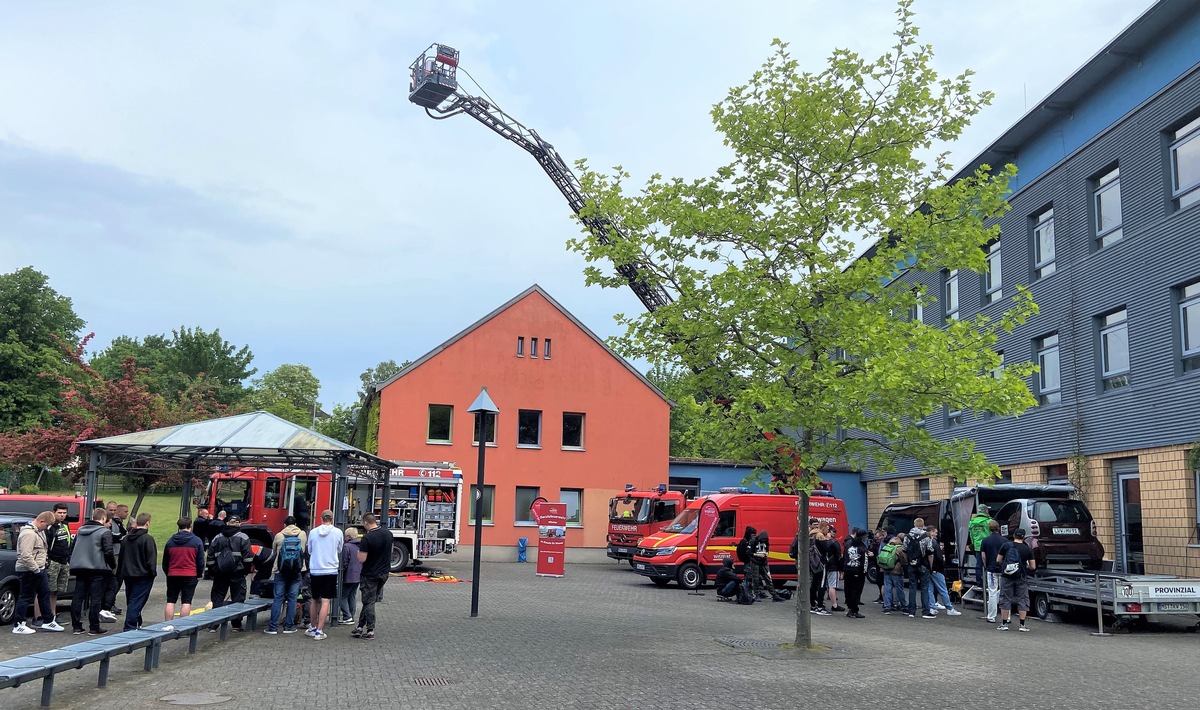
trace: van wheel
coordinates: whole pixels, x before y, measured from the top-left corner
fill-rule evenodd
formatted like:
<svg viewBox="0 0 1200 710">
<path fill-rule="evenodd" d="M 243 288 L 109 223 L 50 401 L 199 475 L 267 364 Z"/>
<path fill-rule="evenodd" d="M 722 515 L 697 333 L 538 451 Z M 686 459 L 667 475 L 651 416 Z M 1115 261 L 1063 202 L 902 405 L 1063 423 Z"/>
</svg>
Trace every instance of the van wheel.
<svg viewBox="0 0 1200 710">
<path fill-rule="evenodd" d="M 668 579 L 653 577 L 655 578 L 650 578 L 653 583 L 656 587 L 666 587 L 670 580 Z"/>
<path fill-rule="evenodd" d="M 678 582 L 681 587 L 691 590 L 696 589 L 701 586 L 701 573 L 698 565 L 692 561 L 681 566 L 677 575 Z"/>
<path fill-rule="evenodd" d="M 11 623 L 15 610 L 19 589 L 17 583 L 13 583 L 3 587 L 0 591 L 0 625 L 7 625 Z"/>
<path fill-rule="evenodd" d="M 1045 620 L 1050 612 L 1050 602 L 1047 594 L 1039 592 L 1032 595 L 1031 606 L 1034 613 L 1039 619 Z"/>
<path fill-rule="evenodd" d="M 401 541 L 394 541 L 392 548 L 390 563 L 390 572 L 397 573 L 403 571 L 409 564 L 411 559 L 411 555 L 407 547 Z"/>
<path fill-rule="evenodd" d="M 869 585 L 879 585 L 880 573 L 877 567 L 873 565 L 867 567 L 866 578 Z"/>
</svg>

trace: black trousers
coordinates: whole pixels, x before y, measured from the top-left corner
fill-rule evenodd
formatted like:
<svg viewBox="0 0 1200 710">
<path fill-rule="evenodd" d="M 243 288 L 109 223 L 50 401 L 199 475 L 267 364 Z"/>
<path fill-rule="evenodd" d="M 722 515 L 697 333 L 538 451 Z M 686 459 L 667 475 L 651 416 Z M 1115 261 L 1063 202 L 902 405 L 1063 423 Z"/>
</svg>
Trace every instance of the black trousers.
<svg viewBox="0 0 1200 710">
<path fill-rule="evenodd" d="M 811 574 L 810 593 L 810 604 L 812 607 L 823 606 L 826 590 L 824 568 L 819 571 Z"/>
<path fill-rule="evenodd" d="M 118 593 L 122 585 L 122 578 L 115 573 L 108 574 L 106 579 L 102 607 L 104 610 L 111 611 L 116 607 L 116 601 Z"/>
<path fill-rule="evenodd" d="M 76 587 L 71 603 L 71 619 L 73 629 L 78 630 L 83 629 L 83 613 L 85 602 L 88 606 L 88 628 L 92 631 L 100 630 L 101 624 L 99 613 L 102 607 L 108 573 L 103 571 L 83 570 L 76 570 Z"/>
<path fill-rule="evenodd" d="M 233 603 L 242 603 L 246 600 L 247 584 L 245 575 L 237 575 L 230 577 L 213 574 L 210 599 L 214 609 Z M 241 628 L 241 620 L 232 623 L 233 628 Z"/>
<path fill-rule="evenodd" d="M 861 596 L 865 583 L 865 575 L 860 574 L 852 575 L 847 573 L 844 577 L 844 593 L 848 609 L 850 613 L 859 613 L 861 602 Z"/>
</svg>

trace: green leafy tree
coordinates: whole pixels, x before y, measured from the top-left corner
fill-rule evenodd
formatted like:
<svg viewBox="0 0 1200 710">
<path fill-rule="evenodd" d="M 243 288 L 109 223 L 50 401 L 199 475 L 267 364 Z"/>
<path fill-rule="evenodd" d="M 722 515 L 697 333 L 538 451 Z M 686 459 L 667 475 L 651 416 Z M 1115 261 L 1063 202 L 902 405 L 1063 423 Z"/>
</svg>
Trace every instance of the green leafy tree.
<svg viewBox="0 0 1200 710">
<path fill-rule="evenodd" d="M 408 366 L 411 361 L 406 361 L 399 365 L 393 360 L 387 360 L 365 370 L 360 376 L 362 387 L 360 391 L 360 401 L 364 401 L 373 390 L 374 386 L 386 380 Z"/>
<path fill-rule="evenodd" d="M 315 412 L 319 405 L 317 398 L 321 383 L 308 366 L 295 364 L 284 364 L 258 378 L 253 380 L 249 403 L 255 409 L 268 411 L 292 422 L 308 427 L 312 426 Z"/>
<path fill-rule="evenodd" d="M 69 369 L 69 360 L 64 356 L 63 345 L 77 342 L 84 323 L 74 312 L 71 299 L 58 294 L 49 284 L 48 277 L 30 267 L 25 267 L 11 273 L 0 275 L 0 431 L 20 430 L 48 423 L 51 411 L 61 402 L 58 377 Z"/>
<path fill-rule="evenodd" d="M 90 365 L 108 379 L 120 376 L 124 360 L 130 356 L 136 361 L 140 375 L 152 393 L 161 395 L 169 401 L 176 400 L 197 389 L 208 391 L 222 406 L 235 406 L 244 402 L 249 392 L 243 382 L 258 371 L 250 366 L 254 356 L 248 346 L 237 347 L 223 339 L 218 328 L 210 333 L 199 327 L 192 329 L 182 326 L 169 335 L 150 335 L 141 339 L 120 335 L 106 348 L 91 358 Z"/>
<path fill-rule="evenodd" d="M 704 405 L 706 416 L 720 417 L 719 444 L 727 457 L 760 461 L 783 490 L 801 494 L 801 523 L 807 518 L 808 496 L 823 465 L 837 463 L 888 470 L 903 456 L 958 480 L 993 478 L 998 470 L 966 439 L 939 441 L 914 424 L 946 406 L 1002 415 L 1019 413 L 1034 402 L 1023 379 L 1034 370 L 1030 363 L 1001 366 L 993 347 L 999 331 L 1010 330 L 1037 310 L 1025 292 L 1018 294 L 1008 312 L 993 318 L 980 315 L 938 328 L 903 317 L 918 301 L 933 303 L 935 295 L 889 285 L 904 268 L 983 270 L 983 246 L 995 238 L 1014 168 L 982 169 L 953 183 L 944 144 L 955 139 L 991 95 L 973 93 L 968 72 L 943 80 L 932 70 L 932 48 L 918 43 L 910 0 L 900 1 L 895 46 L 873 61 L 848 50 L 834 50 L 823 71 L 804 71 L 782 42 L 747 84 L 733 88 L 710 114 L 733 158 L 712 176 L 694 180 L 651 178 L 637 194 L 625 194 L 621 168 L 612 176 L 586 171 L 581 182 L 593 199 L 588 208 L 622 227 L 628 238 L 605 244 L 589 233 L 570 243 L 593 264 L 586 269 L 588 283 L 624 288 L 624 278 L 594 262 L 637 263 L 647 283 L 668 288 L 676 300 L 648 314 L 620 318 L 627 330 L 613 342 L 623 355 L 693 371 L 699 389 L 713 394 Z M 812 648 L 810 614 L 798 594 L 796 646 Z M 800 589 L 807 589 L 807 524 L 800 524 Z M 864 256 L 855 258 L 863 238 L 875 244 Z"/>
<path fill-rule="evenodd" d="M 339 404 L 334 406 L 331 414 L 328 418 L 318 422 L 314 428 L 317 432 L 341 442 L 352 445 L 355 425 L 358 417 L 358 408 Z"/>
<path fill-rule="evenodd" d="M 708 398 L 705 393 L 697 388 L 694 375 L 689 371 L 657 363 L 647 374 L 647 378 L 676 404 L 671 411 L 670 428 L 670 455 L 678 457 L 703 458 L 718 458 L 724 453 L 720 439 L 714 435 L 713 428 L 720 428 L 722 417 L 709 415 L 703 402 Z"/>
</svg>

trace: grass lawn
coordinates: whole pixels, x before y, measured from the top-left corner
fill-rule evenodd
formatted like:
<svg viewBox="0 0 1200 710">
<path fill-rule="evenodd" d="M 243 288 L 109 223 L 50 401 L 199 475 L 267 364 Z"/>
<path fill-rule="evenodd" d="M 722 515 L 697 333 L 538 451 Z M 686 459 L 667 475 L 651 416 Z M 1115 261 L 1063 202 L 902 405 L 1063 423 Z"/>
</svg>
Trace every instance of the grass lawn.
<svg viewBox="0 0 1200 710">
<path fill-rule="evenodd" d="M 157 545 L 160 557 L 166 542 L 178 529 L 176 523 L 180 515 L 180 493 L 169 493 L 167 494 L 147 494 L 144 498 L 138 512 L 149 513 L 152 517 L 149 530 Z M 124 493 L 117 489 L 105 490 L 99 491 L 99 497 L 106 501 L 112 500 L 129 506 L 131 511 L 136 498 L 135 493 Z M 46 491 L 47 494 L 73 495 L 75 491 Z M 190 504 L 189 509 L 194 512 Z"/>
</svg>

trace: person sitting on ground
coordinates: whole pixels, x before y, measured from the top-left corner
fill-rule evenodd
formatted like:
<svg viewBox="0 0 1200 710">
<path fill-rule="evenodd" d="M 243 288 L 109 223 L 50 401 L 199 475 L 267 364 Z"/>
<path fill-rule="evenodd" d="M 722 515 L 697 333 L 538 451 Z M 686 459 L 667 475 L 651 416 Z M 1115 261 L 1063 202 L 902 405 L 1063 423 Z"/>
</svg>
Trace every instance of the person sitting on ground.
<svg viewBox="0 0 1200 710">
<path fill-rule="evenodd" d="M 734 569 L 734 562 L 732 557 L 727 557 L 722 561 L 722 566 L 717 572 L 715 583 L 718 596 L 724 598 L 733 598 L 737 592 L 737 588 L 740 583 L 740 577 Z"/>
</svg>

